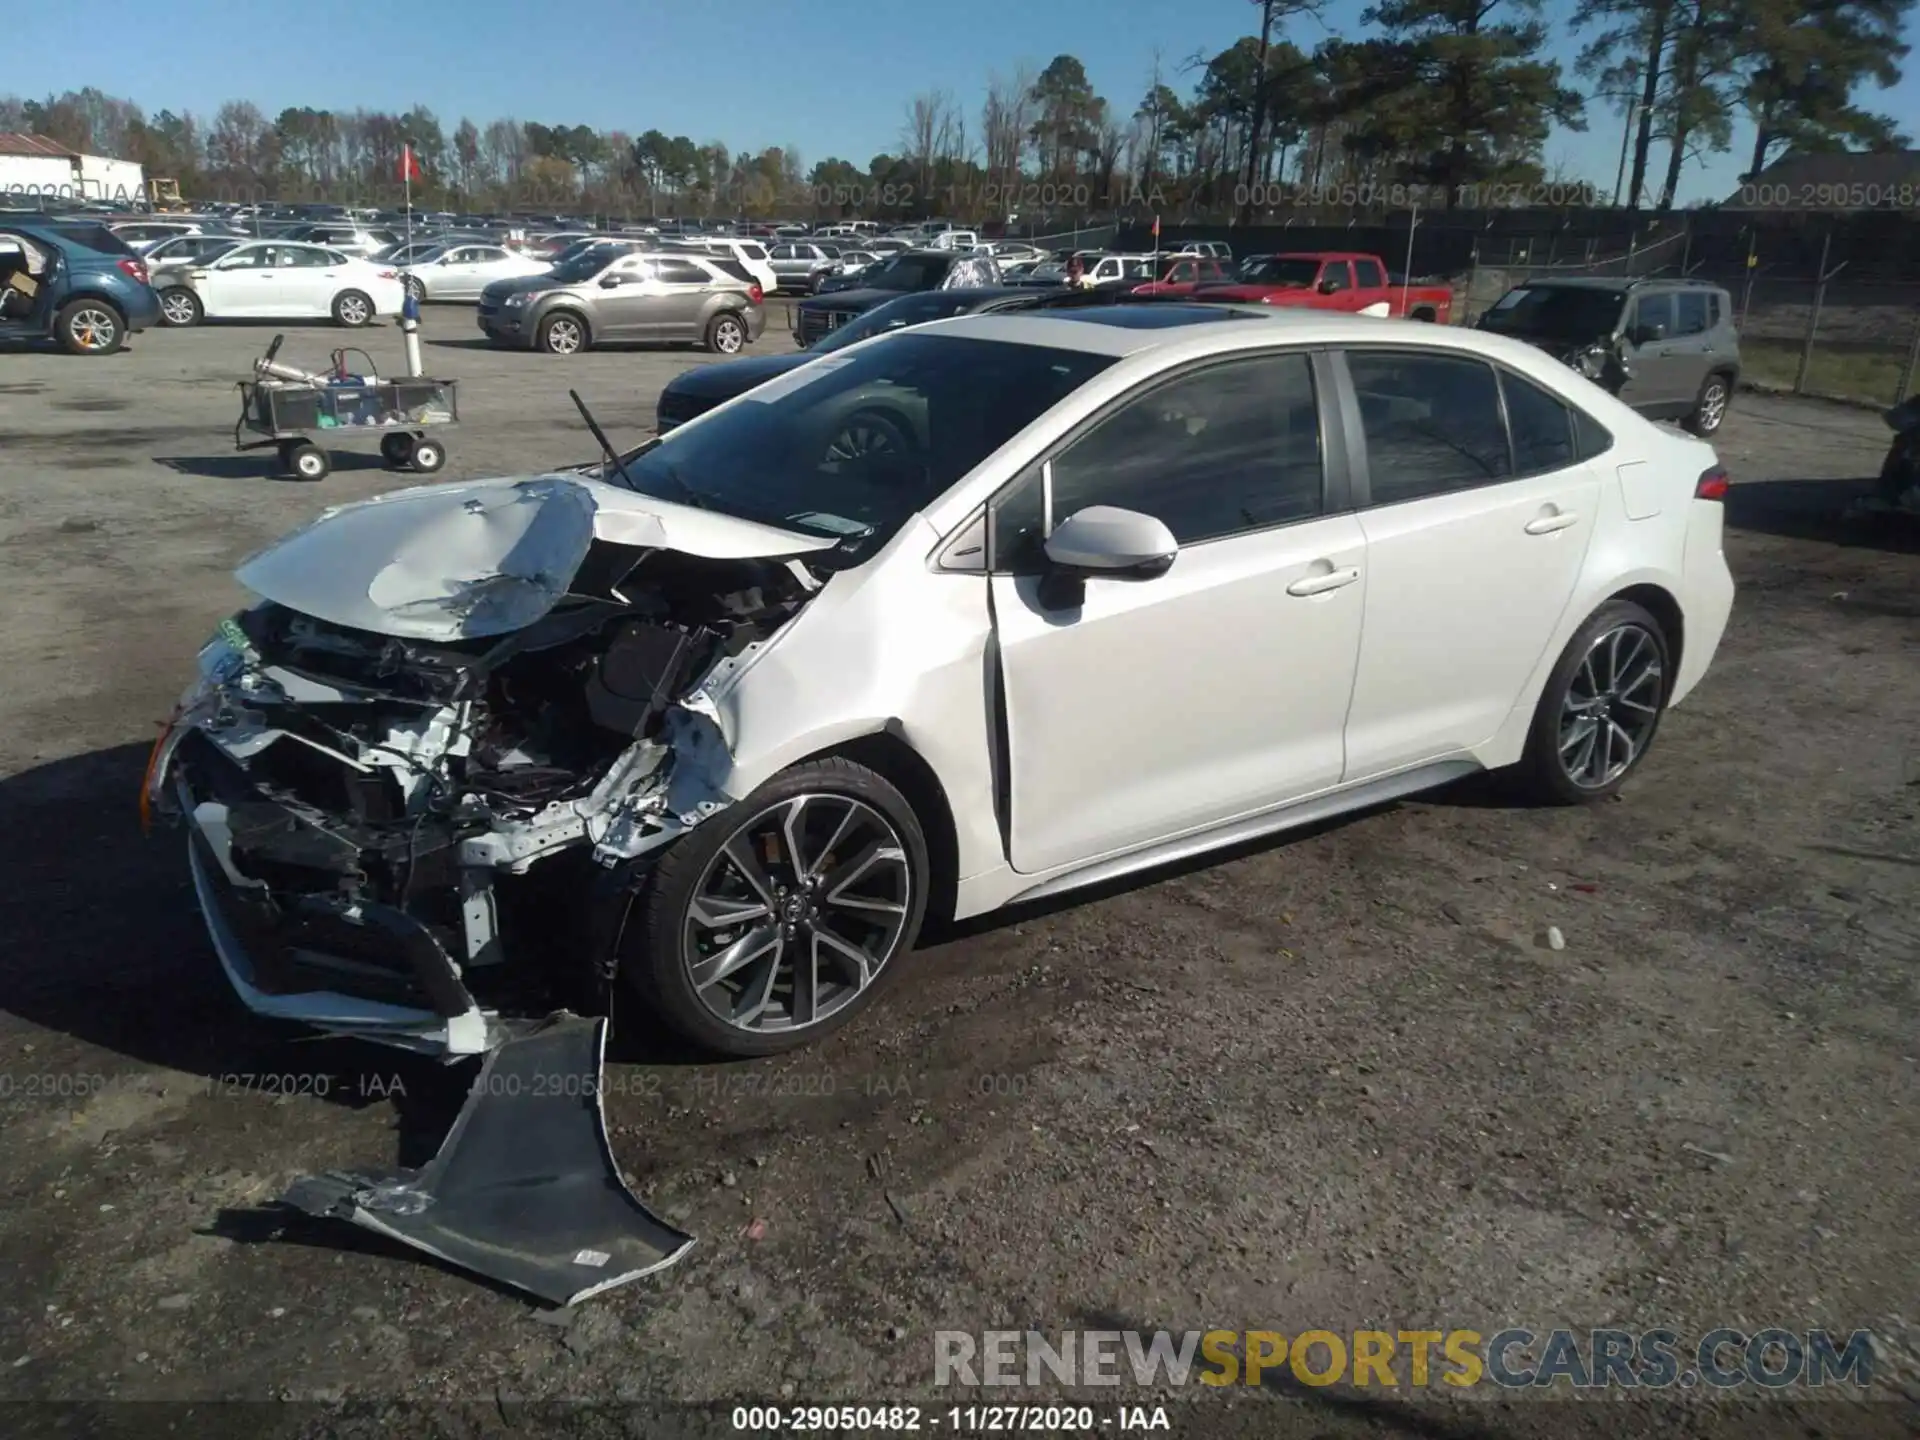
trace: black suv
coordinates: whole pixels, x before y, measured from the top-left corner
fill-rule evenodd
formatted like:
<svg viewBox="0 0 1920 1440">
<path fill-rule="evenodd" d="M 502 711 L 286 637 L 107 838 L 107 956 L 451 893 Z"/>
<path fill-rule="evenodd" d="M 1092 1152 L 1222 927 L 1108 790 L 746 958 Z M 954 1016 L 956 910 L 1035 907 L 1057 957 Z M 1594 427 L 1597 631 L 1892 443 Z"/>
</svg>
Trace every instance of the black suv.
<svg viewBox="0 0 1920 1440">
<path fill-rule="evenodd" d="M 861 315 L 904 294 L 939 290 L 946 285 L 956 263 L 973 258 L 958 250 L 918 249 L 900 252 L 877 262 L 853 276 L 823 282 L 818 295 L 800 302 L 794 307 L 793 332 L 796 343 L 803 348 L 813 346 L 820 338 Z"/>
<path fill-rule="evenodd" d="M 1617 347 L 1629 371 L 1618 397 L 1648 418 L 1679 420 L 1697 435 L 1711 435 L 1720 428 L 1740 373 L 1739 343 L 1729 294 L 1719 286 L 1680 279 L 1580 278 L 1529 281 L 1513 288 L 1479 319 L 1478 328 L 1526 340 L 1591 374 L 1583 359 L 1596 348 Z"/>
</svg>

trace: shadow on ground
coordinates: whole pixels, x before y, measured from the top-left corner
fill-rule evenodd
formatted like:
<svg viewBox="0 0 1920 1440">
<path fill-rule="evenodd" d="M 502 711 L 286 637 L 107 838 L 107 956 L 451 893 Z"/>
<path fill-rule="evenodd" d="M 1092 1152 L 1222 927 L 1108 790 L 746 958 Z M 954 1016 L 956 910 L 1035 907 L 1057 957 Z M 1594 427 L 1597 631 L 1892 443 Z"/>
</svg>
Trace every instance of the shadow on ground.
<svg viewBox="0 0 1920 1440">
<path fill-rule="evenodd" d="M 1901 554 L 1920 554 L 1920 518 L 1895 515 L 1850 516 L 1849 507 L 1873 494 L 1877 482 L 1873 479 L 1849 480 L 1779 480 L 1735 484 L 1726 496 L 1727 526 L 1742 531 Z"/>
<path fill-rule="evenodd" d="M 156 457 L 155 462 L 184 475 L 223 480 L 270 480 L 302 484 L 315 483 L 298 479 L 282 471 L 276 454 L 269 449 L 261 452 L 216 456 Z M 333 472 L 351 472 L 391 469 L 381 457 L 349 451 L 327 450 Z"/>
</svg>

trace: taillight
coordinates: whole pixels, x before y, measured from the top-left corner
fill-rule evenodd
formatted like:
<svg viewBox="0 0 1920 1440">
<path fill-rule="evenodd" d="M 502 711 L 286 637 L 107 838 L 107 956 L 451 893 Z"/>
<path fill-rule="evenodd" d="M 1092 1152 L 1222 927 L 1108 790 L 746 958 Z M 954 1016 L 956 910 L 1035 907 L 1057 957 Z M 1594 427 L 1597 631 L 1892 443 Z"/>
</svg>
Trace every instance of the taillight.
<svg viewBox="0 0 1920 1440">
<path fill-rule="evenodd" d="M 1730 487 L 1730 478 L 1724 466 L 1716 465 L 1703 472 L 1697 481 L 1695 499 L 1714 501 L 1724 501 Z"/>
<path fill-rule="evenodd" d="M 137 259 L 123 259 L 118 262 L 118 268 L 135 281 L 144 284 L 149 282 L 149 272 L 144 262 Z"/>
<path fill-rule="evenodd" d="M 756 283 L 751 285 L 748 293 L 751 305 L 761 305 L 764 301 L 764 293 L 761 286 Z"/>
</svg>

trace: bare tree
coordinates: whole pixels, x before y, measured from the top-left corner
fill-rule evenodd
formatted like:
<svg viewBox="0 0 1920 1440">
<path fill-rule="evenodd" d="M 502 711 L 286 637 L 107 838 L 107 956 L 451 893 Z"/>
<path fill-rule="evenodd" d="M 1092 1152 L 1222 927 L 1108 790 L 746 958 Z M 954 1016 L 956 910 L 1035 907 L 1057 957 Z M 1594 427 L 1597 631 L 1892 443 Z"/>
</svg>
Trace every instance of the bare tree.
<svg viewBox="0 0 1920 1440">
<path fill-rule="evenodd" d="M 996 74 L 990 78 L 981 119 L 986 176 L 988 184 L 1009 193 L 1019 179 L 1034 115 L 1033 75 L 1023 66 L 1010 80 Z"/>
</svg>

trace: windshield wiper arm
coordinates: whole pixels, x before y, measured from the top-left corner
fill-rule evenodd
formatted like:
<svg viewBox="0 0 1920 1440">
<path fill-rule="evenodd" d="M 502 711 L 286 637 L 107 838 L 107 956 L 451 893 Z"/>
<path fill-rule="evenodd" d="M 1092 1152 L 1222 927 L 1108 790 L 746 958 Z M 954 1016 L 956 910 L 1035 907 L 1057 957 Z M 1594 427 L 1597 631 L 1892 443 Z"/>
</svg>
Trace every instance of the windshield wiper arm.
<svg viewBox="0 0 1920 1440">
<path fill-rule="evenodd" d="M 603 430 L 594 418 L 577 390 L 569 390 L 568 394 L 591 432 L 601 447 L 609 463 L 619 475 L 624 484 L 631 490 L 638 490 L 622 461 Z"/>
</svg>

